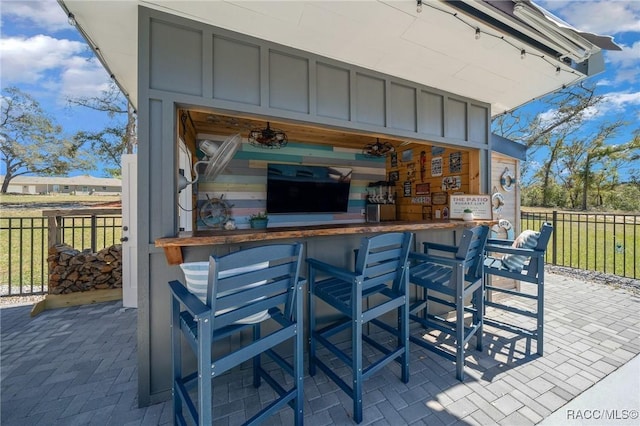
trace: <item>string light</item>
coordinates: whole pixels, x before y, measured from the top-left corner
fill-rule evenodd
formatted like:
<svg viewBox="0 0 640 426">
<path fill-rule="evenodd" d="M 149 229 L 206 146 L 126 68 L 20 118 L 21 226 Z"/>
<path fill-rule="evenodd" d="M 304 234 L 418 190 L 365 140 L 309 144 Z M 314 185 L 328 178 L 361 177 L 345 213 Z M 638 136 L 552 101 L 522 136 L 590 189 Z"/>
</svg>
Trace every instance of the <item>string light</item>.
<svg viewBox="0 0 640 426">
<path fill-rule="evenodd" d="M 416 0 L 417 4 L 417 11 L 419 14 L 422 10 L 422 6 L 425 5 L 440 12 L 450 15 L 466 25 L 474 29 L 474 36 L 476 40 L 480 38 L 482 34 L 495 38 L 501 39 L 503 41 L 519 51 L 521 59 L 525 59 L 526 56 L 534 56 L 539 58 L 554 67 L 556 75 L 558 75 L 562 72 L 565 72 L 576 75 L 575 82 L 583 76 L 573 69 L 564 69 L 557 65 L 557 61 L 550 59 L 543 55 L 532 52 L 528 52 L 520 46 L 518 46 L 501 35 L 497 35 L 480 29 L 480 28 L 460 17 L 457 13 L 442 9 L 428 2 L 423 2 L 423 0 Z"/>
</svg>

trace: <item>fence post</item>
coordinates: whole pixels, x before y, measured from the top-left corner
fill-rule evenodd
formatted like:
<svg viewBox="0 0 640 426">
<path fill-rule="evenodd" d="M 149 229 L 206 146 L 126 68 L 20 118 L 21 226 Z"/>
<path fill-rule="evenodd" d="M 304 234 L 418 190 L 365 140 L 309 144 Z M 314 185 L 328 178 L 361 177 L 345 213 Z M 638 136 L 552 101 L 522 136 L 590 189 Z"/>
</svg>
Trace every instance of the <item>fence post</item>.
<svg viewBox="0 0 640 426">
<path fill-rule="evenodd" d="M 553 256 L 552 263 L 553 265 L 557 265 L 557 236 L 558 232 L 557 223 L 557 213 L 558 213 L 555 209 L 553 212 L 552 218 L 553 234 L 552 232 L 553 250 Z"/>
<path fill-rule="evenodd" d="M 96 236 L 97 232 L 97 220 L 96 215 L 91 215 L 91 249 L 94 254 L 97 250 L 96 251 L 97 244 L 97 240 Z"/>
<path fill-rule="evenodd" d="M 48 216 L 48 246 L 49 248 L 61 243 L 62 239 L 62 216 Z"/>
</svg>

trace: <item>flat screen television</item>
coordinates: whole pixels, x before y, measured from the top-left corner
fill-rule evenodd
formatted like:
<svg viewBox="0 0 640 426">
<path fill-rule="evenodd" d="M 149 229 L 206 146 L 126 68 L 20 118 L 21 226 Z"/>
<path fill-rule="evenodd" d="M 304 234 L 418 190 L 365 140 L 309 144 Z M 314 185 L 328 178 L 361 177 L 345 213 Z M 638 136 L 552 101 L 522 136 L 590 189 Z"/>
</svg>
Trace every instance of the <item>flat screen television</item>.
<svg viewBox="0 0 640 426">
<path fill-rule="evenodd" d="M 347 212 L 352 170 L 348 168 L 335 167 L 281 164 L 268 164 L 267 183 L 267 213 L 298 213 Z"/>
</svg>

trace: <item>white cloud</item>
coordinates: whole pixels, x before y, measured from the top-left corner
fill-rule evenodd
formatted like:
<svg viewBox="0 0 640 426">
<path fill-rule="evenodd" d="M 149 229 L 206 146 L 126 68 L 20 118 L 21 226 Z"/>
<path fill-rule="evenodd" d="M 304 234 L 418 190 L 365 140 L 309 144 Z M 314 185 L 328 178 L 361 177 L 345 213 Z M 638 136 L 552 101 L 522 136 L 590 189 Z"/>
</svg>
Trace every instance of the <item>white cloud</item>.
<svg viewBox="0 0 640 426">
<path fill-rule="evenodd" d="M 107 87 L 108 77 L 103 67 L 95 58 L 87 59 L 87 45 L 81 42 L 62 39 L 58 39 L 45 35 L 37 35 L 33 37 L 11 37 L 0 40 L 0 65 L 2 69 L 2 76 L 3 86 L 26 84 L 31 85 L 43 85 L 51 92 L 59 92 L 59 101 L 64 103 L 69 96 L 95 96 Z"/>
<path fill-rule="evenodd" d="M 623 51 L 604 51 L 605 57 L 608 63 L 607 68 L 612 70 L 614 75 L 610 80 L 612 84 L 633 83 L 639 82 L 640 76 L 640 41 L 630 41 L 637 40 L 640 33 L 640 2 L 632 0 L 614 0 L 574 1 L 548 1 L 538 2 L 541 6 L 555 14 L 579 30 L 604 35 L 614 36 L 614 41 L 622 47 Z M 624 45 L 624 40 L 628 40 L 631 45 Z"/>
<path fill-rule="evenodd" d="M 606 59 L 609 64 L 608 66 L 616 70 L 615 82 L 636 82 L 640 76 L 640 41 L 637 41 L 630 46 L 622 46 L 623 50 L 606 52 Z"/>
<path fill-rule="evenodd" d="M 536 3 L 555 14 L 579 30 L 605 35 L 612 35 L 624 32 L 640 32 L 640 2 L 628 0 L 577 1 L 541 1 Z"/>
<path fill-rule="evenodd" d="M 604 94 L 601 102 L 594 106 L 586 109 L 581 113 L 582 117 L 585 121 L 598 120 L 608 114 L 623 114 L 629 111 L 633 111 L 640 110 L 640 92 L 612 92 Z M 543 125 L 549 125 L 555 121 L 558 113 L 558 109 L 550 109 L 539 114 L 538 118 Z M 563 125 L 559 129 L 565 128 Z"/>
<path fill-rule="evenodd" d="M 623 111 L 630 109 L 634 109 L 640 107 L 640 92 L 613 92 L 605 94 L 603 99 L 603 103 L 605 107 L 616 112 Z"/>
<path fill-rule="evenodd" d="M 54 32 L 62 30 L 68 30 L 70 27 L 67 17 L 59 4 L 55 0 L 37 1 L 8 1 L 2 0 L 2 19 L 11 18 L 14 23 L 32 27 L 35 26 L 49 32 Z"/>
</svg>

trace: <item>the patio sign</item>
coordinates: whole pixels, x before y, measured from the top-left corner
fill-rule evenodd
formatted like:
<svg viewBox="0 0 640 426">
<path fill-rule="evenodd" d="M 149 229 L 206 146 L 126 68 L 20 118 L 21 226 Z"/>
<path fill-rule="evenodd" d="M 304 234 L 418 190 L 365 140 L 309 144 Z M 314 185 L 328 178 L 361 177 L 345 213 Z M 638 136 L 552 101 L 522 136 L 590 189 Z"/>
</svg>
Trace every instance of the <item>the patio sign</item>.
<svg viewBox="0 0 640 426">
<path fill-rule="evenodd" d="M 491 195 L 473 195 L 466 194 L 462 195 L 450 195 L 450 217 L 453 219 L 461 219 L 465 209 L 472 209 L 475 219 L 492 219 L 492 212 Z"/>
</svg>

